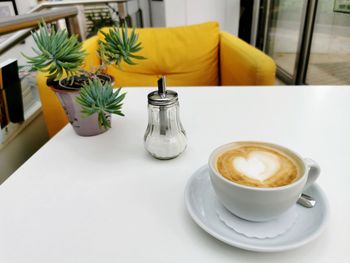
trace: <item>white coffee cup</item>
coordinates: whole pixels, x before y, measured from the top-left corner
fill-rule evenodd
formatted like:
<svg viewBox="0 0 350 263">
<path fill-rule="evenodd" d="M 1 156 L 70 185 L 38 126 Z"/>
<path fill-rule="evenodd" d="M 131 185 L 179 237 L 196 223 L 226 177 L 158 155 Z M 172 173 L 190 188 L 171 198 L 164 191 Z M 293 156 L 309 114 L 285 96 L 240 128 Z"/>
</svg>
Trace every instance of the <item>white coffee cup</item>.
<svg viewBox="0 0 350 263">
<path fill-rule="evenodd" d="M 210 178 L 218 199 L 222 205 L 232 213 L 241 218 L 252 221 L 266 221 L 274 219 L 280 216 L 295 204 L 302 192 L 315 182 L 320 173 L 320 167 L 312 160 L 308 158 L 303 158 L 291 150 L 279 145 L 263 142 L 250 142 L 233 142 L 216 148 L 211 154 L 209 158 L 209 168 Z M 300 176 L 296 181 L 284 186 L 263 188 L 248 186 L 236 183 L 227 179 L 219 173 L 216 167 L 217 158 L 222 153 L 238 144 L 261 144 L 278 150 L 293 158 L 299 167 Z"/>
</svg>

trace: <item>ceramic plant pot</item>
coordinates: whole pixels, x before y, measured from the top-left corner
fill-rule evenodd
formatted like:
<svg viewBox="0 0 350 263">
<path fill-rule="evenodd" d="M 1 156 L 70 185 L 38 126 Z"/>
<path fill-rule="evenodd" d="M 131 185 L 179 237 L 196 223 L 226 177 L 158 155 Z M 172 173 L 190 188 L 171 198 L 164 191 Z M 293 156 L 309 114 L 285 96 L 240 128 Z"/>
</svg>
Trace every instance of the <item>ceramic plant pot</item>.
<svg viewBox="0 0 350 263">
<path fill-rule="evenodd" d="M 59 85 L 51 86 L 51 88 L 55 93 L 61 103 L 67 117 L 74 130 L 78 135 L 83 136 L 94 136 L 105 132 L 109 129 L 99 125 L 98 118 L 98 113 L 94 114 L 88 117 L 84 117 L 81 112 L 82 109 L 80 103 L 76 102 L 76 98 L 80 92 L 80 88 L 76 88 L 65 85 L 66 81 L 63 78 L 59 83 Z M 107 120 L 110 122 L 111 120 L 111 113 L 106 113 Z M 104 77 L 109 78 L 106 76 L 102 76 Z"/>
</svg>

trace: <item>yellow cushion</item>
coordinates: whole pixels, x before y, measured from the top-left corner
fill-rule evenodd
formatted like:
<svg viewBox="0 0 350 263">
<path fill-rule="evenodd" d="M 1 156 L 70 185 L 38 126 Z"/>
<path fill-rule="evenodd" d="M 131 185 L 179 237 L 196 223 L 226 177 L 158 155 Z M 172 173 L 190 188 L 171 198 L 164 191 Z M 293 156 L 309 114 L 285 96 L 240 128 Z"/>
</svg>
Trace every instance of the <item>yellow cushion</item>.
<svg viewBox="0 0 350 263">
<path fill-rule="evenodd" d="M 275 85 L 275 75 L 276 67 L 274 61 L 264 53 L 240 39 L 226 32 L 220 32 L 220 55 L 221 85 Z"/>
<path fill-rule="evenodd" d="M 156 82 L 160 75 L 166 75 L 168 85 L 179 86 L 185 85 L 188 86 L 218 85 L 218 56 L 219 34 L 219 26 L 216 21 L 197 25 L 172 28 L 147 28 L 135 29 L 139 35 L 139 39 L 144 48 L 137 54 L 147 58 L 146 60 L 136 61 L 139 65 L 129 65 L 125 63 L 121 63 L 121 69 L 115 66 L 109 66 L 106 71 L 116 78 L 116 86 L 155 86 Z M 103 40 L 104 36 L 99 32 L 98 37 Z M 104 28 L 103 31 L 107 32 L 109 28 Z"/>
</svg>

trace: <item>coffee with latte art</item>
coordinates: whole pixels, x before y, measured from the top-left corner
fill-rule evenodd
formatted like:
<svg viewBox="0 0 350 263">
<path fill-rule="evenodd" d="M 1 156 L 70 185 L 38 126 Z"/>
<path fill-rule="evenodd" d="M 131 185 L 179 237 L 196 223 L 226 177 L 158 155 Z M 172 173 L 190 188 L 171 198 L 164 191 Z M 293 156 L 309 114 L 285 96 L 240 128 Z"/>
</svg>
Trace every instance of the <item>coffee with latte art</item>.
<svg viewBox="0 0 350 263">
<path fill-rule="evenodd" d="M 262 144 L 246 143 L 248 144 L 239 144 L 235 145 L 218 155 L 216 163 L 216 167 L 218 171 L 222 176 L 231 181 L 239 184 L 261 188 L 278 187 L 290 184 L 299 179 L 300 175 L 300 170 L 297 162 L 290 156 L 278 149 Z"/>
</svg>

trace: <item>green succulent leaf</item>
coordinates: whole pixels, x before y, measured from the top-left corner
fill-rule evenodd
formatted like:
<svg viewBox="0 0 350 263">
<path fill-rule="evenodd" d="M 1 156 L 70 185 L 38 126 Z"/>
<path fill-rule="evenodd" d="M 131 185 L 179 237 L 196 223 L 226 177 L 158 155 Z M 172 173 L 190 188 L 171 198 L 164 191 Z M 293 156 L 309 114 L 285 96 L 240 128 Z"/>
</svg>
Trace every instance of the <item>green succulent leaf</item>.
<svg viewBox="0 0 350 263">
<path fill-rule="evenodd" d="M 38 31 L 33 31 L 32 36 L 38 48 L 32 48 L 36 55 L 32 57 L 22 54 L 27 60 L 33 69 L 48 73 L 48 76 L 58 80 L 64 75 L 71 76 L 75 74 L 81 66 L 86 55 L 85 51 L 82 48 L 82 43 L 78 42 L 77 36 L 68 36 L 68 32 L 65 30 L 57 31 L 56 33 L 54 26 L 48 27 L 45 22 L 40 22 Z"/>
<path fill-rule="evenodd" d="M 133 27 L 129 37 L 127 22 L 126 21 L 122 27 L 117 26 L 111 27 L 107 33 L 102 31 L 101 32 L 104 37 L 104 41 L 99 40 L 99 54 L 102 60 L 103 61 L 108 64 L 114 64 L 119 65 L 123 61 L 130 65 L 135 65 L 134 60 L 142 60 L 146 57 L 134 54 L 142 50 L 141 42 L 138 42 L 138 35 Z"/>
<path fill-rule="evenodd" d="M 87 117 L 97 112 L 98 116 L 99 125 L 106 128 L 110 128 L 110 122 L 107 117 L 106 113 L 116 114 L 121 116 L 125 116 L 121 111 L 122 103 L 127 93 L 120 94 L 120 88 L 114 92 L 113 89 L 112 84 L 109 82 L 102 83 L 99 78 L 94 78 L 91 80 L 81 88 L 79 96 L 76 97 L 76 101 L 81 105 L 82 109 L 82 114 Z"/>
</svg>

